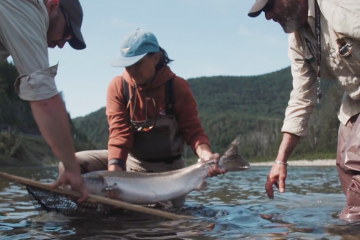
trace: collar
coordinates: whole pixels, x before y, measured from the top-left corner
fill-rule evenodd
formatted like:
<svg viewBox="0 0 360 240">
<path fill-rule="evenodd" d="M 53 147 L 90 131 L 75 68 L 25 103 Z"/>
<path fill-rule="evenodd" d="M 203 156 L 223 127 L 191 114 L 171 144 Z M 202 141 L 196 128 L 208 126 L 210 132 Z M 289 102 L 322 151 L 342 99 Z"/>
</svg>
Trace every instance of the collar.
<svg viewBox="0 0 360 240">
<path fill-rule="evenodd" d="M 316 14 L 315 9 L 315 0 L 308 0 L 308 9 L 309 7 L 308 14 L 309 19 L 310 17 L 315 19 L 315 12 Z"/>
<path fill-rule="evenodd" d="M 138 89 L 140 90 L 147 89 L 147 88 L 154 89 L 159 87 L 165 84 L 165 82 L 169 80 L 175 76 L 176 75 L 172 72 L 168 66 L 165 66 L 158 70 L 155 76 L 150 84 L 149 83 L 143 86 L 138 85 Z M 133 87 L 135 85 L 131 77 L 126 70 L 122 73 L 123 78 Z"/>
<path fill-rule="evenodd" d="M 310 29 L 307 27 L 303 27 L 300 29 L 299 30 L 300 34 L 309 39 L 310 39 L 314 38 L 315 30 L 315 17 L 316 13 L 315 8 L 315 1 L 317 0 L 308 0 L 308 23 L 310 27 Z"/>
</svg>

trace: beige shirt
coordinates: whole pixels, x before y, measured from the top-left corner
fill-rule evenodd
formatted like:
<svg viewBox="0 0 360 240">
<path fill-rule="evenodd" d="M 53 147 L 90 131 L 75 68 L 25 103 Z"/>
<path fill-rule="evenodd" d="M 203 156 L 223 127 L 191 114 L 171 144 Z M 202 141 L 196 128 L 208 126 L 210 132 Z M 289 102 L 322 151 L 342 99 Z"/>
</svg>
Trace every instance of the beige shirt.
<svg viewBox="0 0 360 240">
<path fill-rule="evenodd" d="M 345 91 L 338 117 L 343 124 L 347 123 L 350 117 L 360 112 L 360 4 L 359 0 L 318 0 L 321 13 L 321 47 L 322 53 L 321 70 L 322 78 L 329 80 L 337 81 L 340 87 Z M 309 39 L 315 52 L 316 52 L 315 17 L 315 6 L 314 0 L 309 0 L 309 12 L 308 21 L 311 28 L 305 28 L 289 35 L 289 49 L 288 54 L 291 61 L 291 68 L 293 79 L 293 88 L 285 115 L 284 124 L 282 128 L 282 132 L 288 132 L 302 137 L 306 136 L 308 129 L 308 121 L 311 113 L 316 102 L 316 86 L 317 65 L 316 61 L 309 62 L 313 57 L 306 44 L 305 37 Z M 351 47 L 350 56 L 342 56 L 339 52 L 339 46 L 336 40 L 342 38 Z"/>
<path fill-rule="evenodd" d="M 43 2 L 43 0 L 0 0 L 0 61 L 4 60 L 11 55 L 15 65 L 20 75 L 16 81 L 15 86 L 20 98 L 30 101 L 42 100 L 50 98 L 58 94 L 54 79 L 57 71 L 57 65 L 49 67 L 47 39 L 47 31 L 49 23 L 48 14 Z"/>
</svg>

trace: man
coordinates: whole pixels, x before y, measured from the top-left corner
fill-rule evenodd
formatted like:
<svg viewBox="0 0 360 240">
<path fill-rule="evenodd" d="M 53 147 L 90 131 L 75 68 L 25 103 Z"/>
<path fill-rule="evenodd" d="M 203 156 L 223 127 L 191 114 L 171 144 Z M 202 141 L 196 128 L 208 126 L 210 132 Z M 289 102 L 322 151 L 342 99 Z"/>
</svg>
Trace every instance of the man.
<svg viewBox="0 0 360 240">
<path fill-rule="evenodd" d="M 42 134 L 56 155 L 64 165 L 66 169 L 51 186 L 56 187 L 63 184 L 70 184 L 72 188 L 80 192 L 82 196 L 79 201 L 86 198 L 87 193 L 83 187 L 79 167 L 75 160 L 75 156 L 66 110 L 58 91 L 54 80 L 57 70 L 57 65 L 49 67 L 47 47 L 53 48 L 57 46 L 61 48 L 68 42 L 75 49 L 84 49 L 86 46 L 80 30 L 82 24 L 83 14 L 81 6 L 78 0 L 28 0 L 24 1 L 0 0 L 0 60 L 6 60 L 7 56 L 12 56 L 15 65 L 20 75 L 16 81 L 15 86 L 20 98 L 29 102 L 35 119 Z"/>
<path fill-rule="evenodd" d="M 291 61 L 291 68 L 293 79 L 293 88 L 285 115 L 284 124 L 282 128 L 283 137 L 276 160 L 268 175 L 265 187 L 269 198 L 273 198 L 273 183 L 281 192 L 285 192 L 286 167 L 288 158 L 301 137 L 306 136 L 308 129 L 308 121 L 316 100 L 316 95 L 321 98 L 321 93 L 316 81 L 318 75 L 326 79 L 336 80 L 345 91 L 338 117 L 340 121 L 336 164 L 343 191 L 347 198 L 347 206 L 343 209 L 340 218 L 345 220 L 360 219 L 360 157 L 358 149 L 360 144 L 360 138 L 356 135 L 360 128 L 358 115 L 360 111 L 360 5 L 357 0 L 318 0 L 316 4 L 314 0 L 258 0 L 253 6 L 248 15 L 255 18 L 263 11 L 267 20 L 272 20 L 279 23 L 285 32 L 289 34 L 289 57 Z"/>
</svg>

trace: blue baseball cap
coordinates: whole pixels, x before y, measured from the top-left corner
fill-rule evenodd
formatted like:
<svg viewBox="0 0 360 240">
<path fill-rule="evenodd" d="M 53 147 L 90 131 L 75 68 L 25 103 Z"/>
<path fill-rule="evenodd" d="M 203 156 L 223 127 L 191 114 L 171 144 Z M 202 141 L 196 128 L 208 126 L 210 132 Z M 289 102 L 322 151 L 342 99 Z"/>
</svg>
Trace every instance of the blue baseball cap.
<svg viewBox="0 0 360 240">
<path fill-rule="evenodd" d="M 148 53 L 155 52 L 159 52 L 160 50 L 158 42 L 154 34 L 150 32 L 140 29 L 131 32 L 125 36 L 121 44 L 120 49 L 121 54 L 113 60 L 112 59 L 111 66 L 114 67 L 127 67 L 132 65 L 136 63 L 144 57 Z"/>
</svg>

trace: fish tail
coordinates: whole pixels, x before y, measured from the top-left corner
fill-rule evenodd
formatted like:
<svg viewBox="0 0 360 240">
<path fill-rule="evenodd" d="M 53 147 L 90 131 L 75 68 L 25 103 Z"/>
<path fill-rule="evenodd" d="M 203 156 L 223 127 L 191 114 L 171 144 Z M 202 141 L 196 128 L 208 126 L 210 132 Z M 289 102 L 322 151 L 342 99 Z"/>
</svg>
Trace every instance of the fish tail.
<svg viewBox="0 0 360 240">
<path fill-rule="evenodd" d="M 223 169 L 228 172 L 231 171 L 239 171 L 246 170 L 250 168 L 250 164 L 239 154 L 239 147 L 240 137 L 237 137 L 237 138 L 233 140 L 224 153 L 221 157 L 218 164 L 220 169 Z"/>
</svg>

